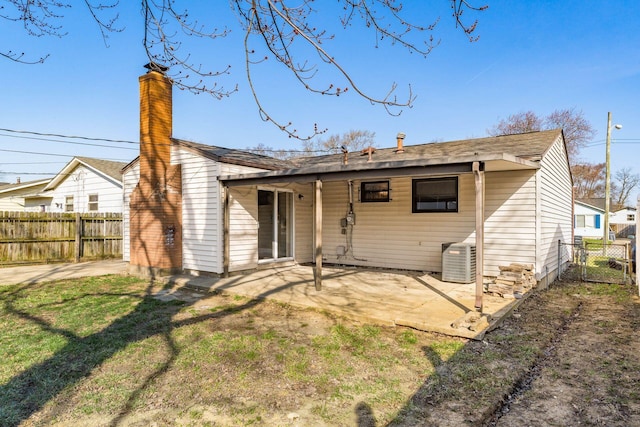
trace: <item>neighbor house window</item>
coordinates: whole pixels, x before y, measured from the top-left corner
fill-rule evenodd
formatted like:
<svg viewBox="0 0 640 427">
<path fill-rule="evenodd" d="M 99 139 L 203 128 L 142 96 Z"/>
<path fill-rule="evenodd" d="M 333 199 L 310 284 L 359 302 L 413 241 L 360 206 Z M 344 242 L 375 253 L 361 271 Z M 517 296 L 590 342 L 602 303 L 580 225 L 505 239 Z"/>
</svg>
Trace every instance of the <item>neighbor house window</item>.
<svg viewBox="0 0 640 427">
<path fill-rule="evenodd" d="M 389 182 L 387 179 L 386 181 L 364 182 L 361 183 L 361 202 L 390 202 L 390 193 Z"/>
<path fill-rule="evenodd" d="M 414 179 L 412 183 L 412 213 L 429 212 L 458 212 L 458 177 L 450 177 L 448 178 Z"/>
<path fill-rule="evenodd" d="M 576 227 L 581 228 L 591 228 L 600 229 L 600 215 L 576 215 Z"/>
<path fill-rule="evenodd" d="M 65 196 L 65 212 L 73 212 L 74 210 L 74 197 L 72 196 Z"/>
<path fill-rule="evenodd" d="M 635 214 L 627 214 L 627 221 L 635 221 Z"/>
<path fill-rule="evenodd" d="M 89 197 L 88 210 L 91 211 L 98 211 L 98 195 L 96 194 L 90 194 Z"/>
</svg>

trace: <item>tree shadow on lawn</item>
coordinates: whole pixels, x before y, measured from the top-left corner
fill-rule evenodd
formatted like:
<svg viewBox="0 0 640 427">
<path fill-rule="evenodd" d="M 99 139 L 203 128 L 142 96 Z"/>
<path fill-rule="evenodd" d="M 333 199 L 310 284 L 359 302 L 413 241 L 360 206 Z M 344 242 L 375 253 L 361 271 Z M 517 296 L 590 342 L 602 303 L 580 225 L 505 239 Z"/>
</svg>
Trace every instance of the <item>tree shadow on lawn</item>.
<svg viewBox="0 0 640 427">
<path fill-rule="evenodd" d="M 6 312 L 36 324 L 45 331 L 62 336 L 67 340 L 66 345 L 45 361 L 32 366 L 15 376 L 0 388 L 0 395 L 4 401 L 13 403 L 0 409 L 0 426 L 16 426 L 43 408 L 45 404 L 54 398 L 65 389 L 71 387 L 90 375 L 92 371 L 131 343 L 138 342 L 157 335 L 162 335 L 170 352 L 170 356 L 162 365 L 146 378 L 143 384 L 129 396 L 127 403 L 116 418 L 112 420 L 111 425 L 117 425 L 129 412 L 136 399 L 154 379 L 166 372 L 173 364 L 178 354 L 177 348 L 171 336 L 172 329 L 225 316 L 254 307 L 261 303 L 262 299 L 254 299 L 236 307 L 231 311 L 221 311 L 183 320 L 173 321 L 173 316 L 186 307 L 192 305 L 195 301 L 182 303 L 158 301 L 153 292 L 154 284 L 150 283 L 147 287 L 144 295 L 133 311 L 119 318 L 98 332 L 82 337 L 68 330 L 56 328 L 45 320 L 16 308 L 15 304 L 32 285 L 22 287 L 7 296 L 4 302 Z M 99 296 L 107 294 L 85 294 L 82 298 Z M 136 296 L 131 294 L 123 293 L 117 296 Z M 172 286 L 166 285 L 165 290 Z"/>
</svg>

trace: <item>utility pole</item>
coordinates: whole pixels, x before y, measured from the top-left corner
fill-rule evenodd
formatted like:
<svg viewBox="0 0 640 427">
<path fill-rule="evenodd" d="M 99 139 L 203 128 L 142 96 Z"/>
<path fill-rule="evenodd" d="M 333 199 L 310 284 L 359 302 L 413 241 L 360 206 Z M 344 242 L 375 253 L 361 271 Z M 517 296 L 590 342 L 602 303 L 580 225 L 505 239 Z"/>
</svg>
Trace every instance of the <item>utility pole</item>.
<svg viewBox="0 0 640 427">
<path fill-rule="evenodd" d="M 611 121 L 612 117 L 611 112 L 608 112 L 607 130 L 606 137 L 606 149 L 605 172 L 605 201 L 604 224 L 604 228 L 603 245 L 606 245 L 608 243 L 609 235 L 609 225 L 610 195 L 610 150 L 611 128 Z"/>
<path fill-rule="evenodd" d="M 611 112 L 608 112 L 608 117 L 606 139 L 606 150 L 605 173 L 605 202 L 604 225 L 604 230 L 603 243 L 605 246 L 609 238 L 609 222 L 610 200 L 610 155 L 611 135 L 612 125 L 611 127 L 612 117 Z M 623 125 L 616 124 L 614 129 L 621 129 Z"/>
</svg>

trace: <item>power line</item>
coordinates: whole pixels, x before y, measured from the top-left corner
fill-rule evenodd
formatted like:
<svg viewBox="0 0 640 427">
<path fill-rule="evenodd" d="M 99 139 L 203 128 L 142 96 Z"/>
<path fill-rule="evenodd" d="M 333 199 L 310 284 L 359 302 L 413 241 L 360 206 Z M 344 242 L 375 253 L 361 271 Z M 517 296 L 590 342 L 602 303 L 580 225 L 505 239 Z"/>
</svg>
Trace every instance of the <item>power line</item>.
<svg viewBox="0 0 640 427">
<path fill-rule="evenodd" d="M 13 165 L 24 165 L 43 164 L 63 164 L 66 162 L 0 162 L 0 165 L 6 165 L 4 164 Z"/>
<path fill-rule="evenodd" d="M 53 139 L 23 136 L 15 135 L 9 135 L 0 133 L 0 136 L 15 138 L 44 141 L 61 143 L 85 146 L 90 146 L 112 148 L 124 150 L 132 150 L 137 151 L 137 148 L 124 147 L 120 147 L 111 145 L 99 144 L 89 143 L 83 142 L 65 141 Z"/>
<path fill-rule="evenodd" d="M 28 134 L 42 136 L 56 137 L 60 138 L 79 139 L 95 141 L 99 141 L 119 143 L 137 144 L 139 143 L 135 141 L 121 140 L 95 137 L 77 136 L 57 134 L 53 133 L 44 133 L 32 131 L 16 130 L 12 129 L 0 128 L 0 131 L 6 132 Z"/>
<path fill-rule="evenodd" d="M 612 139 L 610 144 L 627 144 L 640 143 L 640 139 Z M 603 145 L 607 143 L 604 140 L 600 142 L 591 143 L 584 146 L 587 148 Z"/>
<path fill-rule="evenodd" d="M 138 148 L 119 147 L 111 145 L 97 144 L 69 141 L 65 141 L 40 137 L 52 137 L 70 139 L 79 139 L 87 141 L 99 141 L 139 145 L 139 141 L 133 141 L 107 138 L 60 134 L 54 133 L 20 130 L 4 128 L 0 128 L 0 132 L 6 132 L 19 134 L 34 135 L 39 137 L 32 137 L 15 135 L 0 134 L 0 136 L 25 139 L 64 143 L 69 144 L 101 147 L 134 150 L 138 151 Z M 298 150 L 285 148 L 279 149 L 255 147 L 253 148 L 238 149 L 258 154 L 265 153 L 283 154 L 284 153 L 313 155 L 318 153 L 327 154 L 335 154 L 338 152 L 334 149 Z"/>
<path fill-rule="evenodd" d="M 49 156 L 53 156 L 71 158 L 75 157 L 75 155 L 60 154 L 54 153 L 33 152 L 31 151 L 12 150 L 6 149 L 0 149 L 0 152 L 8 152 L 24 154 L 32 154 Z M 127 162 L 131 160 L 121 159 L 106 158 L 102 160 L 110 160 L 112 161 Z"/>
<path fill-rule="evenodd" d="M 0 174 L 13 175 L 57 175 L 57 173 L 55 172 L 16 172 L 0 170 Z M 69 175 L 71 174 L 67 174 L 65 175 Z"/>
</svg>

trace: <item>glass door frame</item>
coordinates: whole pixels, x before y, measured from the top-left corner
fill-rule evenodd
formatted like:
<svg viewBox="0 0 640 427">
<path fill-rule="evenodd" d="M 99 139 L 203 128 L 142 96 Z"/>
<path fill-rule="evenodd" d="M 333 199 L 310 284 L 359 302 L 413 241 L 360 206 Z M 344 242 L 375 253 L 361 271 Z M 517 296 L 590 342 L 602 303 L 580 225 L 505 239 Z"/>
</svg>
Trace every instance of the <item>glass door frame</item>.
<svg viewBox="0 0 640 427">
<path fill-rule="evenodd" d="M 260 238 L 260 219 L 258 216 L 258 233 L 256 237 L 258 248 L 258 264 L 264 263 L 288 261 L 293 261 L 295 257 L 295 211 L 294 194 L 293 190 L 279 188 L 258 186 L 256 196 L 258 202 L 259 196 L 259 192 L 262 191 L 273 193 L 272 218 L 271 257 L 265 258 L 260 258 L 260 244 L 258 239 Z M 290 240 L 291 244 L 291 256 L 278 257 L 279 251 L 280 240 L 279 225 L 279 194 L 287 194 L 290 201 L 290 209 L 286 214 L 290 220 L 286 221 L 286 234 Z"/>
</svg>

